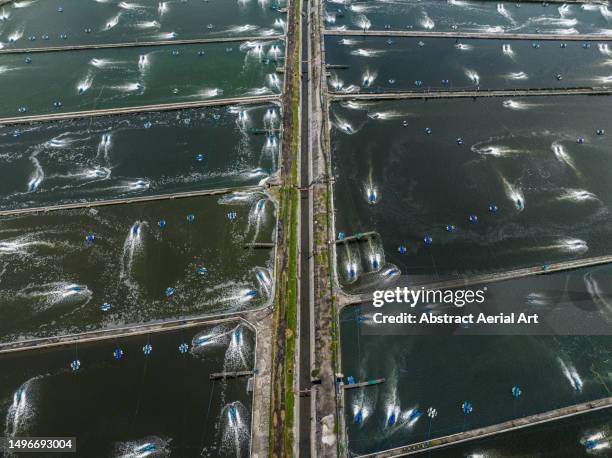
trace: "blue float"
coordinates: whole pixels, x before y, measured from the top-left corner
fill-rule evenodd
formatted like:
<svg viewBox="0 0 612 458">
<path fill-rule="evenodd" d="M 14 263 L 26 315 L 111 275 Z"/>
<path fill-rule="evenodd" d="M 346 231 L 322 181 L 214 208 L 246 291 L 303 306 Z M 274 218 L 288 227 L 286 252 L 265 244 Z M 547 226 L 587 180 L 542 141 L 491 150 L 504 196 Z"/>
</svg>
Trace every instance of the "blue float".
<svg viewBox="0 0 612 458">
<path fill-rule="evenodd" d="M 586 42 L 582 44 L 582 47 L 585 49 L 589 49 L 591 46 L 591 44 L 587 42 Z"/>
<path fill-rule="evenodd" d="M 424 239 L 423 239 L 426 246 L 430 246 L 431 245 L 433 240 L 431 236 L 427 235 L 425 235 Z"/>
<path fill-rule="evenodd" d="M 189 223 L 192 223 L 195 219 L 195 215 L 190 213 L 191 214 L 188 214 L 186 218 Z"/>
<path fill-rule="evenodd" d="M 584 139 L 583 137 L 579 137 L 576 139 L 576 143 L 579 144 L 583 144 L 585 140 Z"/>
<path fill-rule="evenodd" d="M 597 135 L 600 136 L 604 135 L 605 133 L 604 129 L 597 129 L 596 132 Z"/>
<path fill-rule="evenodd" d="M 404 127 L 408 127 L 408 122 L 409 121 L 405 120 L 402 122 L 402 126 Z"/>
<path fill-rule="evenodd" d="M 392 413 L 389 417 L 387 423 L 389 427 L 391 427 L 395 424 L 396 420 L 396 416 L 395 413 Z"/>
<path fill-rule="evenodd" d="M 237 420 L 237 411 L 236 407 L 234 403 L 232 403 L 229 408 L 229 412 L 230 416 L 234 422 Z"/>
<path fill-rule="evenodd" d="M 237 213 L 234 211 L 227 213 L 227 216 L 230 221 L 232 221 L 236 219 L 237 217 Z"/>
<path fill-rule="evenodd" d="M 517 386 L 513 386 L 511 390 L 512 396 L 516 399 L 518 399 L 522 393 L 521 389 Z"/>
<path fill-rule="evenodd" d="M 201 276 L 207 275 L 208 273 L 208 269 L 204 267 L 199 267 L 196 269 L 196 273 Z"/>
<path fill-rule="evenodd" d="M 27 107 L 21 106 L 23 107 L 19 107 L 18 111 L 19 113 L 23 113 L 27 112 Z"/>
<path fill-rule="evenodd" d="M 455 230 L 455 226 L 451 224 L 447 224 L 445 229 L 446 229 L 447 233 L 448 231 L 449 233 L 454 231 Z"/>
<path fill-rule="evenodd" d="M 153 348 L 151 344 L 149 343 L 148 343 L 144 345 L 142 349 L 145 356 L 147 356 L 151 354 Z"/>
<path fill-rule="evenodd" d="M 81 365 L 80 361 L 77 359 L 73 361 L 72 361 L 70 365 L 70 369 L 71 368 L 73 372 L 77 372 L 80 369 Z"/>
<path fill-rule="evenodd" d="M 181 354 L 185 354 L 187 353 L 189 349 L 189 345 L 186 343 L 181 343 L 179 346 L 179 351 Z"/>
<path fill-rule="evenodd" d="M 360 425 L 362 424 L 363 420 L 363 411 L 360 409 L 357 413 L 355 417 L 355 424 Z"/>
<path fill-rule="evenodd" d="M 29 57 L 26 57 L 25 62 L 26 64 L 30 64 L 32 61 L 33 60 Z"/>
<path fill-rule="evenodd" d="M 345 233 L 343 232 L 339 232 L 338 235 L 338 240 L 342 241 L 343 240 L 345 239 Z"/>
<path fill-rule="evenodd" d="M 144 128 L 147 129 L 151 128 L 152 127 L 152 123 L 149 121 L 148 121 L 144 123 Z"/>
<path fill-rule="evenodd" d="M 424 130 L 426 134 L 430 134 L 432 133 L 432 129 L 428 127 L 426 127 L 425 130 Z"/>
<path fill-rule="evenodd" d="M 466 401 L 464 401 L 461 407 L 462 411 L 464 415 L 468 415 L 472 412 L 473 408 L 470 402 Z"/>
<path fill-rule="evenodd" d="M 113 357 L 118 361 L 120 361 L 122 359 L 123 355 L 124 354 L 122 349 L 118 347 L 114 350 L 113 355 Z"/>
<path fill-rule="evenodd" d="M 407 250 L 405 246 L 404 245 L 400 245 L 398 248 L 398 252 L 401 254 L 405 254 Z"/>
<path fill-rule="evenodd" d="M 140 231 L 140 224 L 136 223 L 132 228 L 132 233 L 134 236 L 138 236 Z"/>
<path fill-rule="evenodd" d="M 477 223 L 478 221 L 478 216 L 474 214 L 471 214 L 469 217 L 469 221 L 472 223 Z"/>
<path fill-rule="evenodd" d="M 101 311 L 105 312 L 109 311 L 112 307 L 112 305 L 110 303 L 106 303 L 106 302 L 99 306 Z"/>
<path fill-rule="evenodd" d="M 461 138 L 457 138 L 456 141 L 457 145 L 461 145 L 460 146 L 464 144 L 464 140 Z"/>
<path fill-rule="evenodd" d="M 234 331 L 234 336 L 237 342 L 240 342 L 241 338 L 241 331 L 239 327 L 237 327 Z"/>
<path fill-rule="evenodd" d="M 418 409 L 416 408 L 412 410 L 409 415 L 409 421 L 412 421 L 418 419 L 422 414 L 422 412 Z"/>
<path fill-rule="evenodd" d="M 443 85 L 447 85 L 449 84 L 449 80 L 447 79 L 443 79 L 442 81 L 441 79 L 441 84 Z"/>
<path fill-rule="evenodd" d="M 53 101 L 53 106 L 56 108 L 61 108 L 63 105 L 61 101 L 55 101 L 54 103 Z"/>
<path fill-rule="evenodd" d="M 497 205 L 493 204 L 492 203 L 489 207 L 489 212 L 494 214 L 497 213 L 498 209 Z"/>
<path fill-rule="evenodd" d="M 540 44 L 538 43 L 532 43 L 532 48 L 537 49 L 541 48 L 540 47 Z"/>
<path fill-rule="evenodd" d="M 63 13 L 63 7 L 59 6 L 61 7 L 58 7 L 57 11 L 61 13 L 62 11 Z"/>
<path fill-rule="evenodd" d="M 158 221 L 158 225 L 160 229 L 164 229 L 166 227 L 167 223 L 165 219 L 161 219 Z"/>
<path fill-rule="evenodd" d="M 565 48 L 567 48 L 567 43 L 561 43 L 560 47 L 564 49 Z"/>
<path fill-rule="evenodd" d="M 421 80 L 416 80 L 414 83 L 416 87 L 421 87 L 423 83 Z"/>
<path fill-rule="evenodd" d="M 347 379 L 346 384 L 350 385 L 355 384 L 355 380 L 353 376 L 348 376 Z"/>
<path fill-rule="evenodd" d="M 169 287 L 165 289 L 164 293 L 166 297 L 170 297 L 174 295 L 175 293 L 175 288 Z"/>
<path fill-rule="evenodd" d="M 93 243 L 95 239 L 95 235 L 92 233 L 88 233 L 85 238 L 87 243 Z"/>
<path fill-rule="evenodd" d="M 199 55 L 197 56 L 204 56 L 205 52 L 203 50 L 199 50 L 197 54 Z"/>
<path fill-rule="evenodd" d="M 202 162 L 204 159 L 204 155 L 201 153 L 200 153 L 196 155 L 196 159 L 198 162 Z"/>
<path fill-rule="evenodd" d="M 257 296 L 257 291 L 255 290 L 249 290 L 245 295 L 245 296 L 253 298 Z"/>
</svg>

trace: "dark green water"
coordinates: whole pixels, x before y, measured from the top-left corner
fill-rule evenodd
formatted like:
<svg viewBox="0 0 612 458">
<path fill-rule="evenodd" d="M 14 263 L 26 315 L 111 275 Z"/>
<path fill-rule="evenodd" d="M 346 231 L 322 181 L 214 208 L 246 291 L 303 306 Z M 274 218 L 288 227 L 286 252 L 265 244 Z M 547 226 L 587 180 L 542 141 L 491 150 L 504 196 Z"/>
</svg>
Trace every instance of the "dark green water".
<svg viewBox="0 0 612 458">
<path fill-rule="evenodd" d="M 374 313 L 392 315 L 401 312 L 461 314 L 461 309 L 432 304 L 412 309 L 403 304 L 388 304 L 379 309 L 367 304 L 348 307 L 341 312 L 342 373 L 361 381 L 383 377 L 387 379 L 383 384 L 345 391 L 349 449 L 355 453 L 367 453 L 400 446 L 608 396 L 612 377 L 612 338 L 609 334 L 612 313 L 610 295 L 610 268 L 603 272 L 593 269 L 488 285 L 487 300 L 479 309 L 488 314 L 515 312 L 538 313 L 546 326 L 534 327 L 536 334 L 529 335 L 526 326 L 515 328 L 491 325 L 488 330 L 466 325 L 395 325 L 374 323 Z M 500 456 L 511 456 L 516 447 L 507 446 L 516 436 L 511 436 L 510 440 L 501 444 Z M 599 295 L 592 293 L 593 277 L 603 283 Z M 463 401 L 471 402 L 474 410 L 468 415 L 462 414 Z M 438 414 L 430 424 L 426 413 L 429 407 L 437 409 Z M 511 389 L 516 385 L 523 391 L 518 399 L 512 398 Z M 551 444 L 545 443 L 532 451 L 545 453 Z M 600 335 L 570 335 L 571 332 L 595 334 L 598 320 Z M 577 280 L 590 274 L 591 282 L 580 285 Z M 556 294 L 554 303 L 544 293 Z M 395 424 L 388 424 L 392 414 L 396 420 Z M 361 425 L 355 418 L 362 417 Z"/>
<path fill-rule="evenodd" d="M 89 44 L 202 38 L 224 36 L 247 36 L 283 34 L 285 25 L 285 15 L 271 9 L 272 4 L 284 6 L 284 2 L 261 0 L 231 1 L 209 0 L 172 0 L 168 1 L 148 0 L 127 1 L 114 0 L 22 0 L 0 7 L 0 41 L 5 48 L 19 48 Z"/>
<path fill-rule="evenodd" d="M 91 50 L 33 54 L 27 57 L 23 55 L 4 55 L 0 61 L 0 98 L 3 102 L 0 108 L 0 116 L 36 115 L 59 112 L 139 106 L 162 103 L 176 103 L 208 99 L 280 93 L 283 78 L 276 76 L 276 57 L 284 54 L 282 41 L 265 42 L 219 43 L 215 44 Z"/>
<path fill-rule="evenodd" d="M 329 81 L 330 90 L 342 92 L 360 92 L 482 89 L 510 89 L 608 86 L 612 84 L 612 46 L 606 42 L 587 44 L 576 42 L 565 43 L 563 48 L 559 42 L 546 42 L 487 40 L 426 39 L 412 38 L 369 38 L 328 36 L 326 40 L 326 63 L 348 65 L 348 69 L 334 70 Z"/>
<path fill-rule="evenodd" d="M 268 302 L 272 289 L 271 273 L 273 250 L 244 250 L 243 244 L 249 242 L 273 242 L 275 206 L 261 193 L 203 197 L 55 212 L 3 218 L 0 222 L 0 341 L 10 341 L 27 337 L 47 336 L 183 317 L 235 311 L 262 306 Z M 166 288 L 174 288 L 174 295 L 166 297 Z M 104 303 L 110 304 L 110 310 L 101 310 Z M 166 225 L 162 230 L 158 224 L 164 218 Z M 94 235 L 93 243 L 86 240 L 88 235 Z M 190 223 L 187 218 L 192 213 L 195 219 Z M 208 272 L 199 272 L 198 268 L 207 268 Z"/>
<path fill-rule="evenodd" d="M 486 273 L 573 259 L 610 254 L 612 226 L 609 170 L 612 165 L 611 104 L 607 97 L 568 97 L 551 98 L 403 101 L 371 104 L 356 102 L 333 105 L 331 115 L 335 185 L 336 230 L 348 234 L 375 230 L 381 237 L 374 243 L 338 245 L 339 280 L 350 289 L 370 289 L 395 266 L 412 282 Z M 471 214 L 478 217 L 476 224 L 468 220 Z M 498 206 L 496 214 L 489 211 L 490 205 Z M 404 255 L 397 250 L 400 246 L 407 247 Z M 432 239 L 429 247 L 425 242 L 426 235 Z M 454 225 L 454 230 L 447 233 L 447 225 Z M 604 135 L 597 135 L 597 129 L 604 129 Z"/>
<path fill-rule="evenodd" d="M 249 451 L 251 396 L 246 392 L 247 378 L 211 382 L 208 374 L 225 370 L 248 370 L 253 368 L 254 333 L 244 324 L 230 322 L 222 325 L 203 326 L 175 331 L 90 343 L 0 355 L 0 414 L 4 436 L 77 436 L 77 457 L 120 457 L 165 456 L 246 457 Z M 148 454 L 139 454 L 136 449 L 148 443 L 155 444 L 157 450 Z M 232 402 L 237 408 L 236 422 L 230 424 L 229 406 Z M 208 344 L 197 347 L 193 343 L 202 336 L 210 336 Z M 70 370 L 70 363 L 78 359 L 82 366 L 75 374 Z M 147 343 L 153 347 L 151 353 L 146 357 L 142 349 Z M 121 360 L 114 359 L 114 351 L 118 348 L 124 352 Z M 191 348 L 182 355 L 178 348 L 184 342 Z"/>
<path fill-rule="evenodd" d="M 467 445 L 463 444 L 443 450 L 428 452 L 418 456 L 437 458 L 567 458 L 590 457 L 605 457 L 610 456 L 610 436 L 612 432 L 612 411 L 608 410 L 583 415 L 521 430 L 491 438 L 474 442 Z M 586 451 L 585 444 L 589 439 L 597 441 L 601 448 L 594 451 Z M 599 440 L 600 435 L 606 436 Z"/>
<path fill-rule="evenodd" d="M 147 195 L 251 185 L 256 185 L 276 171 L 278 150 L 277 132 L 270 135 L 255 135 L 249 130 L 258 129 L 272 131 L 280 127 L 279 107 L 272 106 L 242 106 L 83 119 L 33 124 L 19 130 L 17 136 L 15 127 L 0 128 L 0 208 L 6 209 Z"/>
<path fill-rule="evenodd" d="M 594 33 L 605 35 L 612 35 L 612 14 L 610 8 L 597 5 L 569 5 L 555 4 L 502 2 L 492 1 L 446 0 L 434 0 L 425 2 L 418 0 L 376 0 L 360 1 L 328 0 L 326 7 L 327 28 L 357 30 L 370 29 L 418 30 L 480 32 L 550 33 L 559 34 Z"/>
</svg>

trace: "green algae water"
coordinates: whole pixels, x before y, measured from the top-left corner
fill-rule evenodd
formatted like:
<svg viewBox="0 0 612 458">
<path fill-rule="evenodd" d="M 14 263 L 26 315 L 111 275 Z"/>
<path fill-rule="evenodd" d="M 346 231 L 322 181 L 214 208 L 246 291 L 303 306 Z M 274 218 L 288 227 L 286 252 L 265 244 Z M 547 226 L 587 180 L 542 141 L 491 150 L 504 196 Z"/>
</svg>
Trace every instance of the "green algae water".
<svg viewBox="0 0 612 458">
<path fill-rule="evenodd" d="M 4 437 L 76 436 L 77 457 L 115 457 L 160 456 L 249 457 L 251 405 L 251 394 L 247 392 L 247 378 L 224 380 L 209 380 L 210 373 L 234 370 L 252 370 L 255 335 L 241 320 L 153 334 L 41 349 L 0 355 L 0 414 Z M 71 371 L 73 361 L 79 361 L 79 371 Z M 60 454 L 45 454 L 45 456 L 65 456 Z M 147 347 L 150 351 L 147 356 L 143 350 Z"/>
<path fill-rule="evenodd" d="M 145 114 L 56 121 L 33 124 L 16 129 L 12 126 L 0 128 L 0 208 L 9 209 L 94 201 L 98 200 L 180 192 L 256 185 L 263 182 L 276 172 L 278 151 L 279 107 L 271 106 L 237 106 Z"/>
<path fill-rule="evenodd" d="M 328 81 L 330 91 L 346 93 L 447 90 L 499 90 L 545 88 L 606 87 L 612 85 L 612 71 L 609 65 L 612 61 L 612 48 L 609 42 L 589 43 L 553 41 L 487 40 L 461 40 L 441 38 L 405 38 L 355 37 L 327 36 L 326 41 L 326 63 L 344 67 L 333 71 Z"/>
<path fill-rule="evenodd" d="M 13 2 L 0 7 L 0 43 L 5 49 L 37 47 L 130 42 L 241 36 L 266 36 L 285 33 L 285 16 L 277 10 L 284 2 L 269 2 L 265 0 L 217 1 L 190 0 L 172 1 L 142 0 L 137 1 L 103 0 L 26 0 Z"/>
<path fill-rule="evenodd" d="M 281 93 L 282 80 L 275 72 L 284 48 L 281 41 L 266 41 L 151 47 L 70 51 L 58 53 L 53 52 L 28 55 L 4 55 L 0 61 L 0 97 L 3 101 L 0 111 L 1 117 L 12 117 L 100 109 L 120 108 L 167 103 L 182 103 L 191 101 L 259 95 L 271 95 Z M 15 86 L 23 89 L 15 92 Z"/>
<path fill-rule="evenodd" d="M 335 184 L 336 230 L 348 235 L 373 231 L 378 235 L 368 242 L 338 244 L 337 249 L 338 276 L 344 287 L 351 291 L 370 290 L 379 282 L 402 273 L 406 282 L 416 283 L 496 272 L 525 267 L 542 267 L 549 263 L 605 255 L 610 252 L 611 207 L 608 171 L 612 163 L 609 123 L 610 105 L 608 97 L 500 98 L 407 101 L 372 103 L 352 101 L 332 105 L 332 149 Z"/>
<path fill-rule="evenodd" d="M 274 241 L 275 206 L 262 192 L 249 192 L 103 207 L 4 217 L 0 223 L 0 281 L 2 285 L 0 296 L 0 338 L 2 342 L 102 329 L 160 320 L 199 316 L 257 308 L 267 304 L 272 295 L 272 249 L 245 249 L 245 243 Z"/>
</svg>

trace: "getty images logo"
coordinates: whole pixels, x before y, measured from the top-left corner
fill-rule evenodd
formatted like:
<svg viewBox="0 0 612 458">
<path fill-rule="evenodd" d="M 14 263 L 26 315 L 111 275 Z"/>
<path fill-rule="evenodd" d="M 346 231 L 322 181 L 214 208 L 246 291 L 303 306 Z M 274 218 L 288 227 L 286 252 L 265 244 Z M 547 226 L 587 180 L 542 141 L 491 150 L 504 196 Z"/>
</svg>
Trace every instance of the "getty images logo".
<svg viewBox="0 0 612 458">
<path fill-rule="evenodd" d="M 395 290 L 378 290 L 373 293 L 373 305 L 376 307 L 381 307 L 386 304 L 395 303 L 402 303 L 414 307 L 418 304 L 429 304 L 433 303 L 444 304 L 452 304 L 457 307 L 462 307 L 468 304 L 482 304 L 485 300 L 486 287 L 476 290 L 457 289 L 449 290 L 434 290 L 422 288 L 418 289 L 413 289 L 406 287 L 396 287 Z"/>
</svg>

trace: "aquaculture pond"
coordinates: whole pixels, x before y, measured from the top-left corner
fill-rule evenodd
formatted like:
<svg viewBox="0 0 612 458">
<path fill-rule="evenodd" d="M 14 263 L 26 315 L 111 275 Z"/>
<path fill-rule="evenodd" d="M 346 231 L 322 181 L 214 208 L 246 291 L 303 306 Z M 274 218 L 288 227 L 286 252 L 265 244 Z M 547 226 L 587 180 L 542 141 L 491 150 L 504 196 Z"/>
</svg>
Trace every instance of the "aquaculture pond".
<svg viewBox="0 0 612 458">
<path fill-rule="evenodd" d="M 263 182 L 276 172 L 280 115 L 278 106 L 244 105 L 242 106 L 222 107 L 106 117 L 97 117 L 37 123 L 22 127 L 8 126 L 0 128 L 0 209 L 31 207 L 173 193 L 180 192 L 256 185 Z"/>
<path fill-rule="evenodd" d="M 551 263 L 610 254 L 612 192 L 608 172 L 612 166 L 610 127 L 612 112 L 609 97 L 543 97 L 425 100 L 382 102 L 349 101 L 333 104 L 331 109 L 333 170 L 336 182 L 334 190 L 337 236 L 348 240 L 337 245 L 338 280 L 350 291 L 370 290 L 379 282 L 403 274 L 403 281 L 415 283 L 492 273 L 526 267 L 544 268 Z M 355 240 L 347 237 L 362 233 L 374 234 Z"/>
<path fill-rule="evenodd" d="M 217 457 L 249 457 L 251 411 L 251 394 L 247 392 L 248 377 L 228 380 L 210 380 L 211 373 L 235 370 L 253 370 L 255 337 L 251 328 L 241 321 L 231 321 L 165 332 L 27 351 L 0 354 L 0 414 L 5 437 L 76 437 L 76 457 L 194 456 Z M 44 456 L 66 456 L 48 453 Z"/>
<path fill-rule="evenodd" d="M 247 249 L 245 243 L 274 242 L 275 222 L 275 205 L 261 191 L 230 194 L 56 211 L 3 217 L 0 221 L 0 304 L 0 342 L 110 328 L 132 324 L 245 310 L 267 305 L 273 291 L 272 278 L 273 248 Z"/>
</svg>

